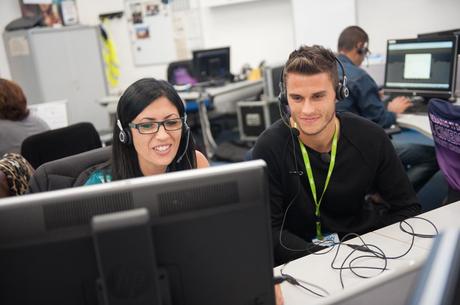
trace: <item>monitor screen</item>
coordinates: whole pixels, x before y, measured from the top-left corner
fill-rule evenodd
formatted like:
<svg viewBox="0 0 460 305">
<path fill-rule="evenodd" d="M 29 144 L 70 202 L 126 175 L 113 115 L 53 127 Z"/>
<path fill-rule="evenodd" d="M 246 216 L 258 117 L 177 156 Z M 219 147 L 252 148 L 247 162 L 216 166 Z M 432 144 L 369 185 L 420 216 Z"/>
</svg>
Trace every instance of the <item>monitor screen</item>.
<svg viewBox="0 0 460 305">
<path fill-rule="evenodd" d="M 386 62 L 384 87 L 385 91 L 389 93 L 418 95 L 423 96 L 452 96 L 454 88 L 454 76 L 455 72 L 457 48 L 456 36 L 444 38 L 422 39 L 389 40 L 387 44 L 387 58 Z"/>
<path fill-rule="evenodd" d="M 460 230 L 457 228 L 450 228 L 439 235 L 436 239 L 433 244 L 426 262 L 421 271 L 411 299 L 407 304 L 412 305 L 449 305 L 460 304 Z"/>
<path fill-rule="evenodd" d="M 202 169 L 170 173 L 158 176 L 145 177 L 103 184 L 9 198 L 0 200 L 0 304 L 160 304 L 152 299 L 161 298 L 162 305 L 171 304 L 229 305 L 240 304 L 274 304 L 273 279 L 273 268 L 266 170 L 264 162 L 259 160 Z M 141 224 L 133 222 L 133 214 L 142 215 L 143 211 L 151 219 Z"/>
<path fill-rule="evenodd" d="M 280 86 L 279 86 L 281 79 L 281 75 L 283 71 L 284 65 L 279 64 L 277 65 L 269 65 L 264 68 L 263 72 L 264 92 L 265 97 L 269 101 L 276 101 L 280 92 Z"/>
<path fill-rule="evenodd" d="M 200 82 L 206 81 L 217 80 L 225 80 L 229 79 L 230 75 L 230 47 L 224 47 L 215 49 L 197 50 L 193 51 L 193 64 L 196 76 Z"/>
<path fill-rule="evenodd" d="M 193 66 L 191 60 L 182 60 L 180 61 L 171 62 L 168 66 L 167 71 L 168 82 L 174 85 L 188 85 L 186 84 L 194 85 L 197 81 L 194 76 Z"/>
</svg>

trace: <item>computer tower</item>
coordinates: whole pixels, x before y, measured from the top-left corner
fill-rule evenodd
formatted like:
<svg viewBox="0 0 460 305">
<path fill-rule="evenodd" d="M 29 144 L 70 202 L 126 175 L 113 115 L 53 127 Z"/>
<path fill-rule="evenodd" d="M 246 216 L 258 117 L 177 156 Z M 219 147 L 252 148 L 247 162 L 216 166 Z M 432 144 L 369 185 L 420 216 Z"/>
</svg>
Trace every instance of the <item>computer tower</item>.
<svg viewBox="0 0 460 305">
<path fill-rule="evenodd" d="M 242 101 L 237 103 L 238 126 L 241 140 L 246 141 L 255 141 L 260 134 L 273 123 L 280 118 L 278 102 L 274 101 Z"/>
</svg>

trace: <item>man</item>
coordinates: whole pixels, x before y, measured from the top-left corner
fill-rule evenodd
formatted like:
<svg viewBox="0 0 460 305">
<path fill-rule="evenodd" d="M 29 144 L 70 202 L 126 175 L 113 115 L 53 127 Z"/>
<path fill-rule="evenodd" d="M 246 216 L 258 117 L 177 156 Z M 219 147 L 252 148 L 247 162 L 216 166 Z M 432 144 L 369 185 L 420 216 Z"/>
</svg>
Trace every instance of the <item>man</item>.
<svg viewBox="0 0 460 305">
<path fill-rule="evenodd" d="M 420 211 L 415 194 L 388 138 L 383 129 L 368 120 L 349 113 L 335 113 L 336 90 L 339 84 L 336 59 L 331 51 L 318 46 L 309 47 L 304 46 L 291 53 L 283 71 L 282 102 L 287 104 L 291 116 L 275 123 L 260 136 L 254 148 L 253 157 L 265 160 L 268 166 L 273 239 L 276 263 L 280 264 L 318 250 L 311 241 L 315 238 L 319 240 L 328 233 L 336 233 L 341 237 L 350 232 L 364 233 L 416 214 Z M 379 199 L 379 204 L 369 204 L 370 198 Z M 322 244 L 316 240 L 315 244 Z"/>
<path fill-rule="evenodd" d="M 372 121 L 384 128 L 388 128 L 396 122 L 397 115 L 402 113 L 413 104 L 407 97 L 399 96 L 390 101 L 386 108 L 381 98 L 382 98 L 377 85 L 370 75 L 360 67 L 369 52 L 368 46 L 369 40 L 367 33 L 361 28 L 357 26 L 350 26 L 343 30 L 339 37 L 338 46 L 339 55 L 338 58 L 343 64 L 347 78 L 347 83 L 350 93 L 348 97 L 337 104 L 337 111 L 347 111 L 355 113 Z M 439 169 L 436 161 L 434 147 L 425 145 L 409 143 L 405 143 L 393 141 L 397 154 L 405 167 L 411 183 L 417 192 L 433 175 Z"/>
</svg>

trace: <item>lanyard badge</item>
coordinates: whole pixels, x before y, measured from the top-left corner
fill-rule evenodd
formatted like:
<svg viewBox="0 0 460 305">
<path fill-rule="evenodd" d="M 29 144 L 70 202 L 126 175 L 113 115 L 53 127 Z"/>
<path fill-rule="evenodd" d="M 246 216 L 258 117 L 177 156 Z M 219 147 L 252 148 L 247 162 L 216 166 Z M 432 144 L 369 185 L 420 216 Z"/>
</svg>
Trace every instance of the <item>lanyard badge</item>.
<svg viewBox="0 0 460 305">
<path fill-rule="evenodd" d="M 331 151 L 331 158 L 325 183 L 321 196 L 318 201 L 316 190 L 316 187 L 311 166 L 307 151 L 299 137 L 299 142 L 305 166 L 307 172 L 308 180 L 312 194 L 315 206 L 316 228 L 316 238 L 319 240 L 323 240 L 323 236 L 321 228 L 320 207 L 322 200 L 329 183 L 331 175 L 333 171 L 335 163 L 337 149 L 338 129 L 337 123 L 336 126 L 333 137 Z"/>
</svg>

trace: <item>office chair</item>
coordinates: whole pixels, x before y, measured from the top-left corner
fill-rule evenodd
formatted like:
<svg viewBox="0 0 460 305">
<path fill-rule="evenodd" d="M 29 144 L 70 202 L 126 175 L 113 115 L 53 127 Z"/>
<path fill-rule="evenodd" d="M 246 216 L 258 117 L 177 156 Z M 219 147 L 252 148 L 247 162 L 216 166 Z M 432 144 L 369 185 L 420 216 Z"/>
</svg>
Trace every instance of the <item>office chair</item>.
<svg viewBox="0 0 460 305">
<path fill-rule="evenodd" d="M 439 166 L 444 175 L 448 185 L 448 192 L 447 203 L 449 203 L 460 200 L 460 125 L 460 106 L 454 105 L 446 101 L 438 99 L 431 99 L 428 106 L 428 114 L 433 137 L 435 144 L 436 157 Z"/>
<path fill-rule="evenodd" d="M 110 165 L 112 146 L 99 148 L 46 163 L 40 166 L 31 177 L 29 184 L 28 193 L 36 193 L 45 191 L 49 191 L 80 186 L 84 185 L 87 180 L 93 171 L 105 168 Z"/>
<path fill-rule="evenodd" d="M 36 170 L 41 165 L 47 162 L 73 155 L 83 152 L 102 147 L 102 144 L 98 133 L 93 125 L 87 122 L 79 123 L 62 128 L 48 131 L 28 137 L 23 142 L 21 148 L 21 153 L 29 162 Z"/>
</svg>

